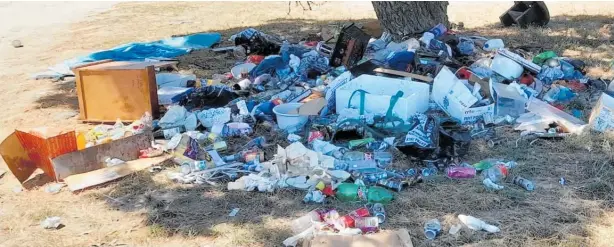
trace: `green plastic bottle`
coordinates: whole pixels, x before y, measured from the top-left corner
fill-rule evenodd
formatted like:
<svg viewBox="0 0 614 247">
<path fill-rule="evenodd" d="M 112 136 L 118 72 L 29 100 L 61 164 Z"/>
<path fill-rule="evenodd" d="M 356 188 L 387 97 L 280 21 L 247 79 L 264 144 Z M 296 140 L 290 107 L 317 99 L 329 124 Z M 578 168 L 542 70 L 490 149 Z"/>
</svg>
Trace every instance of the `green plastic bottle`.
<svg viewBox="0 0 614 247">
<path fill-rule="evenodd" d="M 368 188 L 367 198 L 369 203 L 381 203 L 385 204 L 388 203 L 394 199 L 394 197 L 391 191 L 385 188 L 373 186 Z"/>
<path fill-rule="evenodd" d="M 345 202 L 367 201 L 371 203 L 388 203 L 394 199 L 392 192 L 384 188 L 374 186 L 370 187 L 366 187 L 357 185 L 352 183 L 341 183 L 337 188 L 335 195 L 338 200 Z"/>
<path fill-rule="evenodd" d="M 557 57 L 557 54 L 553 51 L 547 51 L 536 55 L 533 59 L 533 63 L 540 65 L 541 65 L 546 61 L 551 58 Z"/>
<path fill-rule="evenodd" d="M 473 164 L 473 166 L 477 171 L 481 171 L 486 170 L 493 166 L 498 161 L 494 159 L 484 159 L 486 160 L 481 160 L 480 162 Z"/>
</svg>

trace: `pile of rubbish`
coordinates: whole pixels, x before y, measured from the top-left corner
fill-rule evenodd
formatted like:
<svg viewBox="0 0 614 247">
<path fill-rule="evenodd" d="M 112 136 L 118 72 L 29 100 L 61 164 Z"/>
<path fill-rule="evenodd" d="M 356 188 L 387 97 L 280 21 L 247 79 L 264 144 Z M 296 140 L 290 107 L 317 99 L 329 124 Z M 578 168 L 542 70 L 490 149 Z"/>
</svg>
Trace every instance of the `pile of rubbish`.
<svg viewBox="0 0 614 247">
<path fill-rule="evenodd" d="M 280 189 L 303 190 L 305 203 L 321 204 L 329 200 L 363 202 L 372 206 L 342 216 L 334 209 L 316 210 L 292 223 L 295 235 L 283 242 L 287 246 L 295 246 L 300 239 L 309 239 L 322 234 L 352 235 L 376 232 L 385 221 L 385 204 L 395 199 L 395 194 L 426 179 L 443 174 L 452 179 L 469 179 L 478 177 L 489 190 L 504 190 L 503 182 L 517 162 L 504 159 L 486 159 L 472 165 L 462 160 L 471 142 L 478 139 L 486 140 L 494 146 L 499 142 L 495 126 L 510 125 L 524 137 L 559 138 L 591 128 L 598 131 L 614 129 L 610 108 L 614 101 L 612 90 L 604 92 L 587 125 L 580 109 L 570 109 L 570 101 L 597 83 L 585 75 L 585 64 L 578 60 L 559 56 L 551 51 L 534 54 L 529 51 L 506 47 L 504 40 L 462 35 L 439 24 L 418 38 L 395 42 L 385 32 L 380 38 L 372 38 L 355 25 L 344 26 L 333 45 L 316 36 L 297 43 L 251 28 L 231 36 L 232 46 L 215 48 L 211 51 L 231 53 L 239 62 L 226 73 L 204 78 L 172 72 L 173 62 L 165 60 L 130 61 L 106 65 L 99 60 L 127 56 L 120 49 L 79 60 L 98 63 L 74 69 L 78 84 L 100 85 L 89 73 L 108 75 L 111 81 L 131 76 L 135 72 L 134 79 L 120 87 L 109 103 L 84 98 L 95 96 L 78 87 L 82 119 L 92 122 L 117 120 L 115 125 L 99 125 L 87 132 L 72 133 L 63 139 L 69 147 L 58 151 L 51 147 L 42 156 L 50 158 L 52 165 L 35 159 L 47 174 L 59 181 L 66 181 L 73 191 L 125 176 L 126 169 L 107 171 L 112 168 L 130 165 L 131 173 L 171 159 L 178 167 L 167 172 L 168 178 L 178 183 L 217 185 L 224 183 L 228 190 L 254 191 L 270 193 Z M 470 216 L 460 215 L 459 219 L 472 229 L 498 233 L 498 228 Z M 425 226 L 425 235 L 432 240 L 442 229 L 436 219 Z M 511 181 L 529 192 L 537 189 L 530 180 L 516 175 Z M 20 167 L 30 162 L 12 160 L 8 166 L 21 180 L 26 178 Z M 8 139 L 2 145 L 22 145 L 25 152 L 35 152 L 24 138 Z M 410 164 L 395 162 L 393 153 L 398 150 L 414 162 Z M 120 142 L 144 134 L 150 135 L 137 145 L 135 140 Z M 169 49 L 170 41 L 162 41 L 151 47 Z M 161 158 L 144 164 L 134 162 L 154 157 Z M 4 159 L 23 156 L 2 153 Z M 202 48 L 210 47 L 210 34 Z M 18 130 L 17 137 L 29 134 Z M 276 135 L 262 135 L 258 130 Z M 105 174 L 104 179 L 91 179 Z M 132 122 L 128 127 L 121 122 Z"/>
</svg>

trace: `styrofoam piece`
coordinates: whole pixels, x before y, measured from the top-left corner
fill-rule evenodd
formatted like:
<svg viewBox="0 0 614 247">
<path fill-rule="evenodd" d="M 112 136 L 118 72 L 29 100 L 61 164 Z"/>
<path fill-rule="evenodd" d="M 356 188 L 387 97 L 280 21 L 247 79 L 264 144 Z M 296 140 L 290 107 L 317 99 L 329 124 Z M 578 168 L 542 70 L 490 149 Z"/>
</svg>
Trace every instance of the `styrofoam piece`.
<svg viewBox="0 0 614 247">
<path fill-rule="evenodd" d="M 365 95 L 365 112 L 378 115 L 385 115 L 390 105 L 390 99 L 399 91 L 403 91 L 403 96 L 398 100 L 393 109 L 393 114 L 401 119 L 406 120 L 416 113 L 423 113 L 428 109 L 429 95 L 429 85 L 424 83 L 411 81 L 404 79 L 398 79 L 369 75 L 364 74 L 348 82 L 335 90 L 336 107 L 337 113 L 348 108 L 348 103 L 353 92 L 360 89 L 369 93 Z M 358 109 L 360 105 L 360 95 L 353 96 L 350 108 Z"/>
</svg>

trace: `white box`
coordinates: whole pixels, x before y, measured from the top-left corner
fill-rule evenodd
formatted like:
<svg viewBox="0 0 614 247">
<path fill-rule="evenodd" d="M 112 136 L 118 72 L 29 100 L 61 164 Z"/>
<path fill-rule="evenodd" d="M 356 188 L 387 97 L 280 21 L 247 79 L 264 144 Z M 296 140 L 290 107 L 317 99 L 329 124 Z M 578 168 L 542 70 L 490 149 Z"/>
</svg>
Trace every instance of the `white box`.
<svg viewBox="0 0 614 247">
<path fill-rule="evenodd" d="M 589 124 L 593 129 L 597 131 L 602 132 L 610 130 L 614 130 L 614 97 L 613 97 L 606 93 L 602 93 L 601 97 L 593 109 L 590 116 L 589 120 Z"/>
<path fill-rule="evenodd" d="M 525 113 L 525 109 L 527 100 L 516 91 L 508 85 L 491 81 L 491 87 L 493 91 L 493 96 L 495 99 L 495 114 L 498 116 L 504 116 L 509 115 L 513 117 L 517 117 L 524 113 Z"/>
<path fill-rule="evenodd" d="M 472 107 L 470 106 L 478 100 L 472 94 L 472 93 L 447 67 L 443 67 L 434 79 L 432 93 L 432 99 L 438 106 L 454 119 L 462 124 L 467 124 L 474 123 L 481 119 L 486 115 L 492 119 L 494 116 L 494 103 L 485 106 L 477 107 Z"/>
<path fill-rule="evenodd" d="M 351 80 L 344 85 L 336 89 L 335 94 L 337 112 L 347 108 L 351 95 L 357 90 L 361 89 L 368 92 L 365 96 L 365 112 L 377 115 L 385 115 L 389 107 L 391 96 L 393 96 L 399 91 L 403 91 L 403 96 L 398 100 L 393 109 L 393 114 L 401 119 L 406 120 L 416 113 L 423 113 L 428 109 L 429 99 L 429 85 L 424 83 L 416 82 L 405 79 L 397 79 L 363 74 L 355 79 Z M 357 93 L 353 98 L 349 108 L 359 109 L 361 96 Z"/>
</svg>

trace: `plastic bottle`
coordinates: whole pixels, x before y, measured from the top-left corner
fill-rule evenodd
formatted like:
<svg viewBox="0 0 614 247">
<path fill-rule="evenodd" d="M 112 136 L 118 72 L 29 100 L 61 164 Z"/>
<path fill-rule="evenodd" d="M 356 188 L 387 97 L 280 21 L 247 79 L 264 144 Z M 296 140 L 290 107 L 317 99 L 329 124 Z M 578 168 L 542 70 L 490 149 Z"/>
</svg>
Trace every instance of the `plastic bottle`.
<svg viewBox="0 0 614 247">
<path fill-rule="evenodd" d="M 356 228 L 356 221 L 361 218 L 372 216 L 367 208 L 362 207 L 355 210 L 349 213 L 348 214 L 338 218 L 337 223 L 341 228 Z"/>
<path fill-rule="evenodd" d="M 475 164 L 473 164 L 473 167 L 478 171 L 483 171 L 488 169 L 492 167 L 497 164 L 505 165 L 506 167 L 511 168 L 517 164 L 514 161 L 504 162 L 502 160 L 498 159 L 485 159 Z"/>
<path fill-rule="evenodd" d="M 437 235 L 441 232 L 441 225 L 438 219 L 432 219 L 428 221 L 427 221 L 424 226 L 424 233 L 427 239 L 431 239 L 431 240 L 435 239 Z"/>
<path fill-rule="evenodd" d="M 534 189 L 534 185 L 531 181 L 519 176 L 517 176 L 513 178 L 513 183 L 522 187 L 528 191 L 533 191 Z"/>
<path fill-rule="evenodd" d="M 449 178 L 471 178 L 475 177 L 476 173 L 476 169 L 473 167 L 461 167 L 457 166 L 455 167 L 449 167 L 446 169 L 446 173 Z"/>
<path fill-rule="evenodd" d="M 481 220 L 472 216 L 462 215 L 462 214 L 458 216 L 459 220 L 464 224 L 470 229 L 475 230 L 484 230 L 491 233 L 495 233 L 501 231 L 498 227 L 488 224 Z"/>
<path fill-rule="evenodd" d="M 491 167 L 483 172 L 482 174 L 485 179 L 487 178 L 494 183 L 501 181 L 507 177 L 508 173 L 508 168 L 504 165 L 498 164 L 492 167 Z"/>
<path fill-rule="evenodd" d="M 489 40 L 484 44 L 483 49 L 486 51 L 493 51 L 502 48 L 504 48 L 504 44 L 502 39 L 493 39 Z"/>
<path fill-rule="evenodd" d="M 77 143 L 77 149 L 80 150 L 85 149 L 87 144 L 87 139 L 86 141 L 85 133 L 81 132 L 80 131 L 77 135 L 76 139 Z"/>
<path fill-rule="evenodd" d="M 341 183 L 337 188 L 335 195 L 336 198 L 341 201 L 366 201 L 374 203 L 387 203 L 393 200 L 394 197 L 391 192 L 384 188 L 376 187 L 375 186 L 367 188 L 365 187 L 350 183 Z"/>
<path fill-rule="evenodd" d="M 355 161 L 364 160 L 364 154 L 363 152 L 355 151 L 349 151 L 351 152 L 347 152 L 343 155 L 343 159 L 347 161 Z"/>
<path fill-rule="evenodd" d="M 292 221 L 291 226 L 292 230 L 294 234 L 298 234 L 304 231 L 313 225 L 313 222 L 319 222 L 321 221 L 320 214 L 316 211 L 314 210 L 299 218 Z"/>
<path fill-rule="evenodd" d="M 236 154 L 223 157 L 224 162 L 235 162 L 233 161 L 248 162 L 255 160 L 253 159 L 259 158 L 261 162 L 264 162 L 264 155 L 263 151 L 256 149 L 252 149 L 254 150 L 248 150 L 242 151 Z"/>
<path fill-rule="evenodd" d="M 393 194 L 388 190 L 384 188 L 374 186 L 368 188 L 367 196 L 368 202 L 373 203 L 387 203 L 393 200 L 394 198 Z"/>
<path fill-rule="evenodd" d="M 442 36 L 448 31 L 447 27 L 446 26 L 440 23 L 435 26 L 428 31 L 429 32 L 433 34 L 435 38 L 438 38 Z"/>
<path fill-rule="evenodd" d="M 496 190 L 500 190 L 504 188 L 504 186 L 499 185 L 495 183 L 489 178 L 485 178 L 483 181 L 483 184 L 488 188 Z"/>
</svg>

